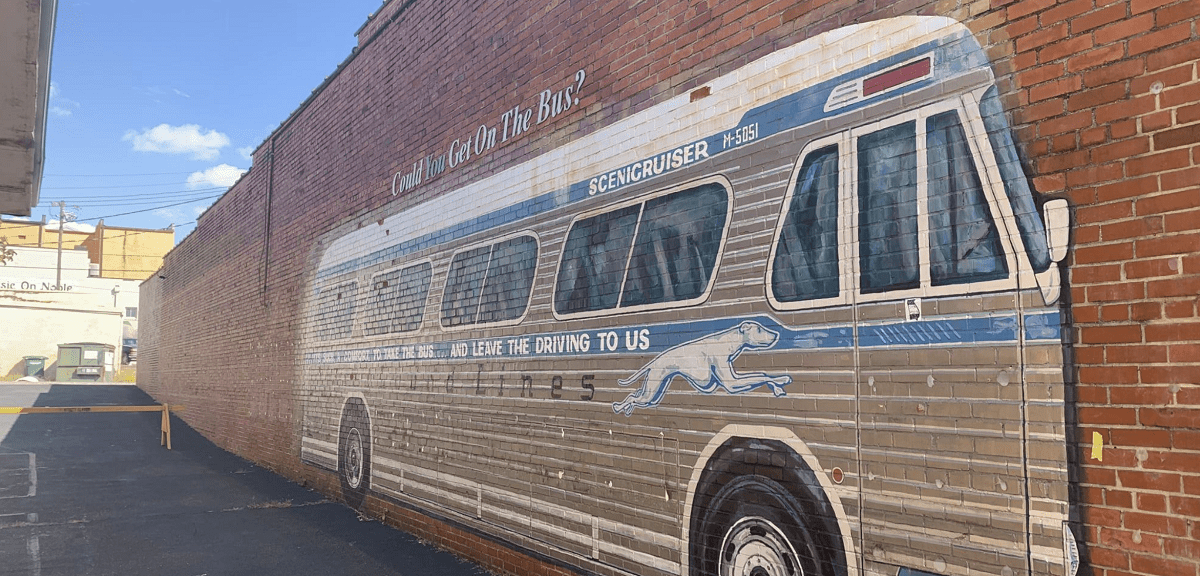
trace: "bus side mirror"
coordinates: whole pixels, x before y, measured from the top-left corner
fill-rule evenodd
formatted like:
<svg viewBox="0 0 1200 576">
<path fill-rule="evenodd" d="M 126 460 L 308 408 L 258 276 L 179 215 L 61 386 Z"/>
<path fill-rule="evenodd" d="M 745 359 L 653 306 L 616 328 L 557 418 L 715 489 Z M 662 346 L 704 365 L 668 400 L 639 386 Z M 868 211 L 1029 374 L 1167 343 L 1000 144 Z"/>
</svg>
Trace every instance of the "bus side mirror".
<svg viewBox="0 0 1200 576">
<path fill-rule="evenodd" d="M 1046 202 L 1043 207 L 1047 238 L 1047 244 L 1051 260 L 1056 263 L 1060 262 L 1066 257 L 1069 241 L 1070 215 L 1068 202 L 1064 199 L 1053 199 Z"/>
</svg>

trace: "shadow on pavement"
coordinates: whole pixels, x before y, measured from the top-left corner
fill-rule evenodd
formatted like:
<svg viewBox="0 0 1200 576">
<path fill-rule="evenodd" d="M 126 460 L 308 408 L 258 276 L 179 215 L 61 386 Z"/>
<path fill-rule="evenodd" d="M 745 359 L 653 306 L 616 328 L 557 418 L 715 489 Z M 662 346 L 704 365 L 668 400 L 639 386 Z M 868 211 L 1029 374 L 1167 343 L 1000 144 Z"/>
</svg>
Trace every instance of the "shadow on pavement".
<svg viewBox="0 0 1200 576">
<path fill-rule="evenodd" d="M 215 446 L 177 418 L 172 418 L 173 451 L 159 446 L 160 413 L 71 413 L 16 415 L 6 436 L 0 427 L 0 559 L 0 575 L 26 574 L 74 576 L 83 574 L 156 575 L 280 574 L 371 575 L 427 574 L 453 576 L 486 574 L 485 570 L 418 542 L 414 537 L 372 521 L 361 521 L 355 512 Z M 27 405 L 32 390 L 41 390 L 32 406 L 147 405 L 155 401 L 135 386 L 111 385 L 0 386 L 0 406 Z"/>
</svg>

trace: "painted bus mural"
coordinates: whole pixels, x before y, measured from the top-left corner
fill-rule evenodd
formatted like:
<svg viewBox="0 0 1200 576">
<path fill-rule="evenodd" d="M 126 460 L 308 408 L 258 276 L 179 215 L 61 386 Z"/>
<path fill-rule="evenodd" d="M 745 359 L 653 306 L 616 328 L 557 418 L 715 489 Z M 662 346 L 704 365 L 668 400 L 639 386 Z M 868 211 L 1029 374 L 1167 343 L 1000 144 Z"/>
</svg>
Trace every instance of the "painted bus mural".
<svg viewBox="0 0 1200 576">
<path fill-rule="evenodd" d="M 898 17 L 834 30 L 779 51 L 529 161 L 442 194 L 400 196 L 384 210 L 327 232 L 311 254 L 302 341 L 302 460 L 338 473 L 346 500 L 358 506 L 367 494 L 400 503 L 587 574 L 844 576 L 1074 574 L 1079 560 L 1071 532 L 1061 262 L 1067 251 L 1068 208 L 1064 200 L 1036 200 L 1016 151 L 985 53 L 966 27 L 947 18 Z"/>
</svg>

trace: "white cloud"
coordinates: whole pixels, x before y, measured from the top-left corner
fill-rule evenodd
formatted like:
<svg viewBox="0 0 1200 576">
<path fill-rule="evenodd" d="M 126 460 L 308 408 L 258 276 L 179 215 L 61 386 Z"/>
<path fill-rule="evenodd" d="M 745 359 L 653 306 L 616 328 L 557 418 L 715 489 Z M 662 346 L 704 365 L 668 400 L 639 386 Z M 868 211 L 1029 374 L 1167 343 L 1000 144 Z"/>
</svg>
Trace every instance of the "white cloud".
<svg viewBox="0 0 1200 576">
<path fill-rule="evenodd" d="M 132 142 L 134 151 L 155 152 L 173 154 L 191 154 L 193 159 L 202 160 L 211 160 L 218 157 L 220 149 L 230 145 L 230 140 L 225 134 L 212 130 L 203 133 L 200 126 L 193 124 L 183 125 L 176 127 L 164 123 L 139 133 L 133 130 L 127 131 L 122 140 Z"/>
<path fill-rule="evenodd" d="M 244 159 L 249 161 L 253 159 L 252 155 L 255 149 L 255 146 L 248 146 L 246 147 L 238 148 L 237 151 L 241 156 Z"/>
<path fill-rule="evenodd" d="M 192 173 L 187 180 L 187 185 L 193 189 L 205 187 L 230 187 L 247 171 L 227 164 L 221 164 L 206 170 Z"/>
<path fill-rule="evenodd" d="M 60 91 L 56 83 L 51 82 L 50 91 L 50 106 L 49 111 L 55 115 L 61 117 L 67 117 L 72 115 L 74 110 L 80 107 L 79 103 L 61 96 Z"/>
<path fill-rule="evenodd" d="M 185 92 L 177 88 L 173 87 L 168 88 L 160 86 L 148 86 L 143 89 L 146 93 L 152 96 L 168 96 L 172 94 L 180 97 L 191 98 L 191 96 Z"/>
<path fill-rule="evenodd" d="M 63 231 L 69 231 L 89 233 L 95 231 L 95 226 L 89 224 L 67 221 L 63 227 Z M 59 220 L 51 220 L 46 223 L 45 229 L 48 231 L 57 231 L 59 227 Z"/>
<path fill-rule="evenodd" d="M 152 211 L 153 214 L 171 223 L 183 223 L 186 219 L 185 213 L 181 210 L 177 208 L 163 208 Z"/>
</svg>

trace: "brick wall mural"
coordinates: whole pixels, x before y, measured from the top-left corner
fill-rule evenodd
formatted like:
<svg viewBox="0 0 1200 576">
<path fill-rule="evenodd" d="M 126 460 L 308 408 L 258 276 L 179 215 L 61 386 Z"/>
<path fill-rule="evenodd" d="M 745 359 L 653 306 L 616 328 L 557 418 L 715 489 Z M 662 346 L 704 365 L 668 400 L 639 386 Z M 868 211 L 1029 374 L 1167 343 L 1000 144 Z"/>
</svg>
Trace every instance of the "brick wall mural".
<svg viewBox="0 0 1200 576">
<path fill-rule="evenodd" d="M 255 167 L 207 215 L 144 288 L 139 384 L 165 401 L 187 403 L 189 421 L 222 445 L 386 520 L 508 573 L 855 576 L 1196 574 L 1194 518 L 1196 446 L 1188 446 L 1190 372 L 1196 296 L 1187 218 L 1200 203 L 1194 183 L 1173 194 L 1144 186 L 1168 186 L 1194 171 L 1194 101 L 1173 87 L 1199 86 L 1193 4 L 1075 2 L 1057 4 L 996 2 L 645 4 L 495 8 L 390 1 L 359 32 L 360 48 L 255 154 Z M 1099 95 L 1118 83 L 1130 95 L 1145 87 L 1157 99 L 1132 130 L 1167 130 L 1138 149 Z M 1189 317 L 1194 321 L 1135 327 L 1141 339 L 1175 329 L 1163 350 L 1131 338 L 1133 314 Z M 1110 244 L 1162 211 L 1155 240 Z M 1144 275 L 1165 269 L 1188 274 L 1173 294 Z M 230 326 L 210 314 L 222 302 L 252 321 Z M 203 379 L 195 368 L 223 358 L 231 377 Z M 1132 372 L 1149 386 L 1119 385 L 1143 351 L 1150 364 Z M 1136 55 L 1151 36 L 1164 42 L 1152 55 Z M 1133 177 L 1135 167 L 1179 173 Z"/>
<path fill-rule="evenodd" d="M 346 500 L 359 503 L 367 492 L 426 508 L 590 571 L 677 574 L 894 574 L 898 568 L 945 573 L 1073 573 L 1079 563 L 1070 531 L 1059 267 L 1067 248 L 1067 203 L 1051 200 L 1039 212 L 1017 154 L 986 56 L 967 28 L 945 17 L 900 17 L 834 30 L 755 60 L 685 94 L 621 120 L 537 158 L 429 200 L 416 194 L 323 235 L 312 257 L 302 330 L 301 457 L 339 474 Z M 485 126 L 450 154 L 447 170 L 512 132 L 502 123 L 495 135 Z M 399 192 L 438 177 L 439 156 L 393 176 Z"/>
</svg>

